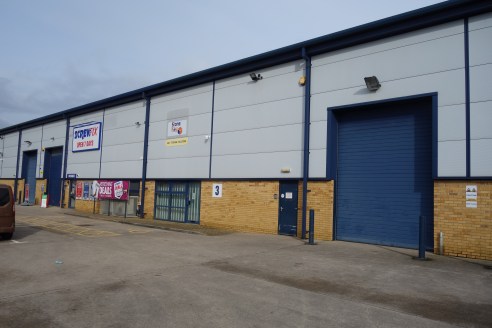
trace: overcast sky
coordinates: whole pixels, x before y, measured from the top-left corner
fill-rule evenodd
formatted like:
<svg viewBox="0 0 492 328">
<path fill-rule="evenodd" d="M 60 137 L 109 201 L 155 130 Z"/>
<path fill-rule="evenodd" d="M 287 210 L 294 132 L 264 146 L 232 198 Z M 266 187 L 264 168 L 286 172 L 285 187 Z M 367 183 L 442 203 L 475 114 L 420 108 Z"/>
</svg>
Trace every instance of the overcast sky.
<svg viewBox="0 0 492 328">
<path fill-rule="evenodd" d="M 320 0 L 284 1 L 252 0 L 243 1 L 225 0 L 196 1 L 190 0 L 173 1 L 165 0 L 0 0 L 0 128 L 19 123 L 184 75 L 373 21 L 441 2 L 429 0 L 376 0 L 372 1 L 352 0 Z"/>
</svg>

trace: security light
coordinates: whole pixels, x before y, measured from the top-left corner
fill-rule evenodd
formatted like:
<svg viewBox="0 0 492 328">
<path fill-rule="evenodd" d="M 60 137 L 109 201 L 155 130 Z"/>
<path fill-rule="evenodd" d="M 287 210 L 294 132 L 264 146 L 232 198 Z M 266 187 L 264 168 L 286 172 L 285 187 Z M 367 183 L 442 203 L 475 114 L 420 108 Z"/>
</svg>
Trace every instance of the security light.
<svg viewBox="0 0 492 328">
<path fill-rule="evenodd" d="M 29 146 L 31 146 L 32 142 L 28 140 L 25 140 L 24 143 L 25 143 Z"/>
<path fill-rule="evenodd" d="M 250 77 L 253 81 L 257 82 L 257 81 L 262 79 L 263 77 L 262 78 L 261 74 L 257 74 L 253 72 L 254 73 L 250 73 Z"/>
<path fill-rule="evenodd" d="M 367 89 L 370 91 L 377 91 L 381 86 L 376 76 L 372 76 L 370 77 L 365 77 L 364 80 L 366 84 Z"/>
</svg>

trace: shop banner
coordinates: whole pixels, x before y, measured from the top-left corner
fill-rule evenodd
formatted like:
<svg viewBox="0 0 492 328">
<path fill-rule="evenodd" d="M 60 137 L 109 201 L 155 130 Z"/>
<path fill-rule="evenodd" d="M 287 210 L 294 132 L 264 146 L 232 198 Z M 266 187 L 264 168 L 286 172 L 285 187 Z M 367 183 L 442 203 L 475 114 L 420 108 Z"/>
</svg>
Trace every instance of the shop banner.
<svg viewBox="0 0 492 328">
<path fill-rule="evenodd" d="M 94 196 L 100 200 L 128 200 L 129 188 L 129 181 L 118 181 L 102 180 L 98 180 L 93 182 L 93 188 Z"/>
<path fill-rule="evenodd" d="M 96 122 L 92 123 L 74 126 L 73 129 L 72 152 L 76 152 L 96 150 L 100 150 L 101 130 L 101 122 Z"/>
<path fill-rule="evenodd" d="M 76 199 L 82 199 L 83 191 L 83 182 L 79 181 L 76 184 Z"/>
</svg>

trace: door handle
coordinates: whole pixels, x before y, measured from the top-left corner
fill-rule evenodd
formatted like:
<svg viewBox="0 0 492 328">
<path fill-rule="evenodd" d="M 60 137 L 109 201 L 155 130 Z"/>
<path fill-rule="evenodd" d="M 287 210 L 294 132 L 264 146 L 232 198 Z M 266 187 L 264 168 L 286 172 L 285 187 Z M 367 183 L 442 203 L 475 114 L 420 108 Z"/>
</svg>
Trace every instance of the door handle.
<svg viewBox="0 0 492 328">
<path fill-rule="evenodd" d="M 281 205 L 280 210 L 281 211 L 283 211 L 283 207 Z"/>
</svg>

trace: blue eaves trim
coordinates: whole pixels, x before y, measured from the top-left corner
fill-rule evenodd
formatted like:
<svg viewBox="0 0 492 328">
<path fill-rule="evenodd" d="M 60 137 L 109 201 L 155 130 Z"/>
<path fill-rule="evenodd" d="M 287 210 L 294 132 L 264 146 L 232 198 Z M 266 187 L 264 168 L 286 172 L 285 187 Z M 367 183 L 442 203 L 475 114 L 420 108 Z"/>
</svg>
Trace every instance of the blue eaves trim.
<svg viewBox="0 0 492 328">
<path fill-rule="evenodd" d="M 0 135 L 17 131 L 35 126 L 76 116 L 143 99 L 146 96 L 150 97 L 211 82 L 233 76 L 300 59 L 302 58 L 302 49 L 305 48 L 306 54 L 312 56 L 409 32 L 432 26 L 481 14 L 492 11 L 492 1 L 474 0 L 451 0 L 373 22 L 285 47 L 191 74 L 152 85 L 132 91 L 66 110 L 5 128 L 0 130 Z"/>
</svg>

